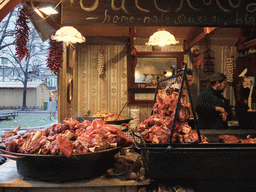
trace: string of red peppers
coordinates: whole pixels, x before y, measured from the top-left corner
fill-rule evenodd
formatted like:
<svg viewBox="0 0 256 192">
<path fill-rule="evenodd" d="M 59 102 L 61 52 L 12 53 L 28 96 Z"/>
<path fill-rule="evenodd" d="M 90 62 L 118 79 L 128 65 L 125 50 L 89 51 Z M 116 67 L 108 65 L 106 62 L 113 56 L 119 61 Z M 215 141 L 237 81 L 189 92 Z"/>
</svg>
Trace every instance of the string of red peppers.
<svg viewBox="0 0 256 192">
<path fill-rule="evenodd" d="M 29 51 L 27 47 L 27 43 L 29 39 L 29 35 L 30 29 L 27 24 L 28 22 L 28 18 L 26 14 L 27 12 L 27 8 L 23 7 L 22 9 L 19 9 L 19 14 L 18 18 L 16 22 L 16 27 L 13 33 L 14 37 L 15 35 L 15 39 L 14 43 L 16 46 L 16 52 L 15 54 L 20 62 L 26 56 L 25 60 L 27 60 L 29 56 Z"/>
<path fill-rule="evenodd" d="M 58 75 L 59 72 L 62 67 L 63 57 L 62 59 L 63 50 L 63 46 L 61 42 L 56 42 L 58 41 L 52 40 L 50 37 L 49 43 L 50 45 L 48 49 L 49 51 L 47 61 L 47 66 L 54 74 Z"/>
</svg>

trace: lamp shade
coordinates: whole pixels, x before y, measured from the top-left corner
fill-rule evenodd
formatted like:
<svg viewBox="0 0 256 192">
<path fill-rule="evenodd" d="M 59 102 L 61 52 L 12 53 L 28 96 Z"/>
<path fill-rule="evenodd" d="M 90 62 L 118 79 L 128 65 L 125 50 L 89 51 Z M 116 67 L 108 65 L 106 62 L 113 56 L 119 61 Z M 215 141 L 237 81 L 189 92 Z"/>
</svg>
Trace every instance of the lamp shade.
<svg viewBox="0 0 256 192">
<path fill-rule="evenodd" d="M 65 26 L 56 31 L 56 32 L 54 36 L 52 34 L 51 39 L 55 40 L 59 42 L 61 41 L 68 44 L 71 43 L 75 44 L 78 43 L 82 43 L 86 41 L 86 40 L 81 34 L 78 30 L 71 26 Z"/>
<path fill-rule="evenodd" d="M 176 41 L 175 37 L 170 33 L 167 31 L 158 31 L 156 32 L 151 36 L 150 35 L 149 42 L 145 44 L 148 45 L 156 46 L 158 45 L 161 46 L 175 44 L 179 43 L 179 41 Z"/>
</svg>

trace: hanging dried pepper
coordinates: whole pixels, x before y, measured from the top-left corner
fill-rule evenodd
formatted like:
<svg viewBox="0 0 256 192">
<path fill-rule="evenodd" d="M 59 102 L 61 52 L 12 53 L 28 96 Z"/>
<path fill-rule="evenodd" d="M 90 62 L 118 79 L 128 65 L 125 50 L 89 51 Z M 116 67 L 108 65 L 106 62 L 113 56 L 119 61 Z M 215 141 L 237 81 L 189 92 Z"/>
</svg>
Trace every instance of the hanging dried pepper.
<svg viewBox="0 0 256 192">
<path fill-rule="evenodd" d="M 58 75 L 59 72 L 62 66 L 63 58 L 62 59 L 63 50 L 63 46 L 61 42 L 56 42 L 58 41 L 52 40 L 50 37 L 49 42 L 50 45 L 48 49 L 49 51 L 47 61 L 47 66 L 54 74 Z"/>
<path fill-rule="evenodd" d="M 20 62 L 26 56 L 25 60 L 26 59 L 27 60 L 29 56 L 29 51 L 27 47 L 27 43 L 29 39 L 29 35 L 30 29 L 27 24 L 29 22 L 28 19 L 27 14 L 27 8 L 25 7 L 24 6 L 21 10 L 19 7 L 19 14 L 18 18 L 16 22 L 16 27 L 13 34 L 15 36 L 15 40 L 14 43 L 16 46 L 16 52 L 15 54 Z"/>
</svg>

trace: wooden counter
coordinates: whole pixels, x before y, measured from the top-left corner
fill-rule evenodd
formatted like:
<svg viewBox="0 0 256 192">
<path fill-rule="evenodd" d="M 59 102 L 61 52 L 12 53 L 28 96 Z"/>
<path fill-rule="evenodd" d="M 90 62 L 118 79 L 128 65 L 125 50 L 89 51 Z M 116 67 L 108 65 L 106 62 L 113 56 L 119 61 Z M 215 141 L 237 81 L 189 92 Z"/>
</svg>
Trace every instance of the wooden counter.
<svg viewBox="0 0 256 192">
<path fill-rule="evenodd" d="M 8 160 L 7 162 L 0 166 L 0 192 L 18 191 L 27 192 L 31 191 L 36 192 L 44 192 L 48 191 L 55 192 L 53 191 L 63 192 L 61 191 L 70 192 L 68 191 L 76 192 L 80 191 L 87 192 L 98 192 L 102 191 L 107 192 L 120 192 L 124 191 L 129 192 L 137 192 L 137 186 L 145 186 L 150 184 L 150 181 L 139 182 L 132 180 L 121 180 L 117 178 L 106 178 L 103 176 L 98 177 L 87 180 L 84 180 L 61 183 L 53 183 L 37 181 L 29 180 L 25 179 L 17 172 L 16 163 L 14 160 Z"/>
</svg>

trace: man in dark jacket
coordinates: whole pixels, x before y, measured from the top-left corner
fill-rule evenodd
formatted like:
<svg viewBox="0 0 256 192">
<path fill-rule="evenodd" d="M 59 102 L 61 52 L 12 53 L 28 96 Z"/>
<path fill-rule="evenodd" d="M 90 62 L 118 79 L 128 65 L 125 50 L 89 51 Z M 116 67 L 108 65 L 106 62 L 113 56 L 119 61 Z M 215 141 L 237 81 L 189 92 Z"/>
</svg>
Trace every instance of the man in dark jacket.
<svg viewBox="0 0 256 192">
<path fill-rule="evenodd" d="M 227 78 L 224 74 L 220 73 L 214 73 L 210 78 L 210 86 L 208 86 L 205 90 L 201 92 L 197 100 L 196 107 L 195 111 L 196 110 L 198 117 L 198 123 L 199 129 L 224 129 L 228 128 L 227 124 L 227 120 L 228 116 L 231 116 L 231 111 L 229 107 L 229 103 L 227 99 L 224 98 L 222 94 L 226 87 L 227 82 Z"/>
</svg>

